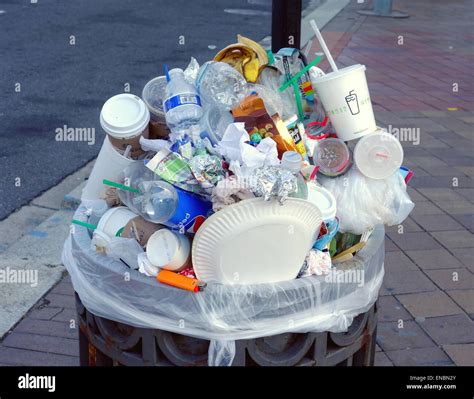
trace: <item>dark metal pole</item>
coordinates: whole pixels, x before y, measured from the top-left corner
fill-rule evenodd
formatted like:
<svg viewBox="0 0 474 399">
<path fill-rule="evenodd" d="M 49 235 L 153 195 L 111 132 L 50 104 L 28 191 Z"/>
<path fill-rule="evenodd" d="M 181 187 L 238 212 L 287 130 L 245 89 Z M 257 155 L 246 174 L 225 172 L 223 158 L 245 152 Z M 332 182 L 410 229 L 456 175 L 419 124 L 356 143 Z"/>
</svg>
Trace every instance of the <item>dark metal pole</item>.
<svg viewBox="0 0 474 399">
<path fill-rule="evenodd" d="M 275 54 L 280 49 L 284 47 L 300 48 L 301 28 L 301 22 L 302 0 L 273 0 L 272 5 L 272 50 Z"/>
</svg>

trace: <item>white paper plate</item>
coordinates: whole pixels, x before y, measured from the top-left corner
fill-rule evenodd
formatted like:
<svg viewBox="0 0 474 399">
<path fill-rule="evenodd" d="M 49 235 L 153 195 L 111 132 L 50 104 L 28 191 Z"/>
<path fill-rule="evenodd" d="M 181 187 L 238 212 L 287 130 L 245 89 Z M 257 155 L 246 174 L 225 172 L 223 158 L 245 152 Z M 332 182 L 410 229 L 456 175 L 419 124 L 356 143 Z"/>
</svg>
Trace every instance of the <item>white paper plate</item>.
<svg viewBox="0 0 474 399">
<path fill-rule="evenodd" d="M 206 282 L 217 282 L 225 284 L 247 284 L 270 283 L 294 279 L 299 271 L 308 252 L 316 240 L 322 221 L 322 214 L 317 206 L 305 200 L 288 198 L 282 206 L 275 200 L 268 202 L 260 198 L 242 201 L 222 210 L 208 218 L 200 228 L 195 236 L 192 249 L 193 265 L 197 278 Z"/>
</svg>

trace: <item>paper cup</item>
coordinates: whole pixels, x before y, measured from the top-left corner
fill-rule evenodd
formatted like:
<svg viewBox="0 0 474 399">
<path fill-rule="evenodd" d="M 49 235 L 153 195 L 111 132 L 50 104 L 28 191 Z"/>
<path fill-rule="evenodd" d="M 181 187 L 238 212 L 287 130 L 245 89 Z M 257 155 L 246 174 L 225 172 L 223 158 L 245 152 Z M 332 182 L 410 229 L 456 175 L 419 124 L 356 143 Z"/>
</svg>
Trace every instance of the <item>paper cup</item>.
<svg viewBox="0 0 474 399">
<path fill-rule="evenodd" d="M 164 226 L 150 222 L 139 216 L 134 217 L 136 218 L 130 220 L 126 225 L 121 236 L 123 237 L 136 239 L 137 241 L 142 247 L 146 246 L 148 241 L 152 234 L 161 229 L 165 227 Z"/>
<path fill-rule="evenodd" d="M 130 144 L 131 148 L 130 156 L 136 158 L 144 153 L 139 142 L 141 136 L 147 138 L 149 134 L 148 129 L 150 118 L 150 113 L 146 105 L 138 96 L 130 94 L 124 93 L 112 97 L 104 103 L 100 116 L 100 122 L 102 127 L 109 137 L 111 143 L 120 153 L 124 153 Z"/>
<path fill-rule="evenodd" d="M 146 251 L 147 257 L 151 264 L 157 267 L 173 271 L 181 271 L 189 265 L 190 261 L 191 248 L 189 240 L 185 235 L 175 233 L 166 229 L 161 229 L 153 234 L 149 239 L 147 244 Z"/>
<path fill-rule="evenodd" d="M 142 90 L 142 98 L 150 112 L 149 133 L 149 139 L 164 139 L 168 138 L 170 132 L 167 126 L 163 106 L 163 101 L 166 95 L 166 88 L 167 82 L 165 76 L 159 76 L 149 81 Z"/>
<path fill-rule="evenodd" d="M 129 221 L 137 217 L 137 215 L 125 207 L 115 207 L 107 211 L 101 218 L 93 235 L 93 241 L 96 246 L 105 247 L 113 237 L 120 237 L 125 227 Z"/>
<path fill-rule="evenodd" d="M 139 162 L 132 159 L 126 158 L 118 152 L 115 149 L 111 144 L 108 137 L 106 136 L 91 173 L 82 192 L 81 199 L 84 200 L 93 200 L 102 199 L 105 193 L 107 187 L 103 185 L 103 180 L 117 181 L 121 172 L 128 166 L 134 163 Z"/>
<path fill-rule="evenodd" d="M 315 77 L 313 83 L 323 106 L 339 138 L 345 141 L 357 139 L 376 130 L 376 124 L 366 78 L 364 65 L 359 64 L 341 69 L 338 71 L 329 73 L 321 77 Z"/>
<path fill-rule="evenodd" d="M 367 177 L 374 179 L 385 179 L 397 172 L 402 164 L 404 156 L 403 148 L 397 138 L 380 129 L 375 132 L 360 139 L 357 143 L 354 149 L 354 162 L 358 170 Z"/>
</svg>

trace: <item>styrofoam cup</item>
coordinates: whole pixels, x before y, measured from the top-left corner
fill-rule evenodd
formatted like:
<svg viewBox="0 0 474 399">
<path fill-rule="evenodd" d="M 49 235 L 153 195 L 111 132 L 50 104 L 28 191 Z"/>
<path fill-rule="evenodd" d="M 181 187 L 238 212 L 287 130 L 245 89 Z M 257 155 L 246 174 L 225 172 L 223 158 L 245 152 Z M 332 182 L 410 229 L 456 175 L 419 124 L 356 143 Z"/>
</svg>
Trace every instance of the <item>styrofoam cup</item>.
<svg viewBox="0 0 474 399">
<path fill-rule="evenodd" d="M 151 264 L 157 267 L 173 271 L 178 271 L 182 270 L 188 266 L 190 258 L 191 247 L 188 237 L 182 234 L 175 233 L 167 229 L 162 229 L 155 232 L 148 240 L 146 251 L 147 257 Z"/>
<path fill-rule="evenodd" d="M 93 241 L 96 246 L 105 247 L 112 238 L 121 236 L 123 230 L 129 221 L 137 217 L 137 215 L 125 207 L 115 207 L 108 210 L 100 219 L 96 229 L 94 230 L 93 237 Z"/>
<path fill-rule="evenodd" d="M 126 158 L 115 149 L 110 142 L 108 137 L 106 136 L 91 173 L 82 192 L 81 199 L 84 200 L 94 200 L 101 199 L 101 195 L 104 194 L 107 187 L 103 185 L 103 180 L 107 179 L 111 181 L 117 181 L 121 172 L 128 166 L 136 162 L 141 162 L 132 159 Z"/>
<path fill-rule="evenodd" d="M 321 77 L 315 77 L 312 82 L 327 114 L 339 138 L 345 141 L 357 139 L 376 130 L 376 124 L 369 92 L 365 73 L 366 67 L 360 64 L 356 64 L 327 74 Z"/>
</svg>

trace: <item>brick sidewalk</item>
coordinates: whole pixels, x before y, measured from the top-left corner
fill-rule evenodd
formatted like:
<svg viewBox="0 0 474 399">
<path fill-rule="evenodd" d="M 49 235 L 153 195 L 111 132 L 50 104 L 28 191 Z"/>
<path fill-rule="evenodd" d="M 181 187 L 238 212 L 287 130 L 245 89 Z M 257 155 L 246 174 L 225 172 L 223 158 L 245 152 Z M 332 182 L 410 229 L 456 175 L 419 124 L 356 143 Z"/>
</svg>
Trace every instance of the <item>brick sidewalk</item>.
<svg viewBox="0 0 474 399">
<path fill-rule="evenodd" d="M 472 217 L 474 192 L 473 133 L 474 124 L 472 74 L 473 57 L 471 20 L 472 8 L 470 1 L 440 2 L 402 0 L 395 5 L 410 14 L 409 19 L 362 17 L 354 11 L 360 6 L 354 3 L 341 12 L 324 30 L 340 66 L 365 63 L 375 113 L 379 124 L 393 128 L 407 128 L 414 136 L 419 128 L 421 142 L 401 141 L 405 151 L 405 165 L 416 171 L 408 192 L 417 206 L 405 223 L 387 230 L 385 267 L 386 275 L 379 302 L 379 316 L 377 365 L 474 365 L 474 273 L 472 254 L 474 246 Z M 77 331 L 74 327 L 75 313 L 70 279 L 66 277 L 38 304 L 0 344 L 0 365 L 78 365 Z M 399 35 L 403 35 L 403 45 L 398 45 Z M 453 91 L 453 83 L 458 83 L 458 92 Z"/>
</svg>

